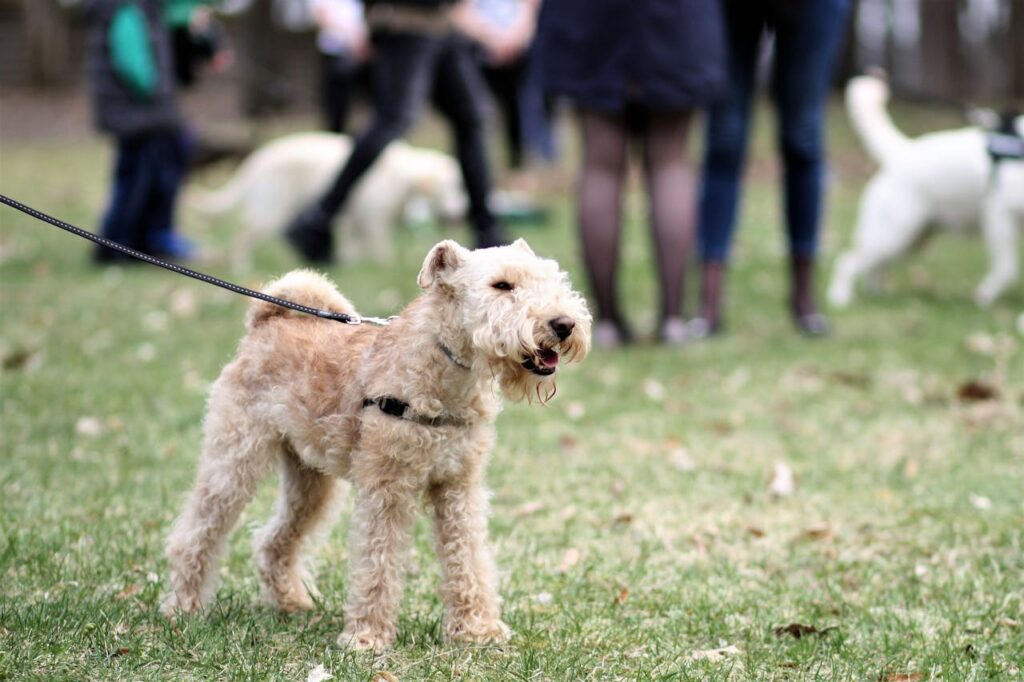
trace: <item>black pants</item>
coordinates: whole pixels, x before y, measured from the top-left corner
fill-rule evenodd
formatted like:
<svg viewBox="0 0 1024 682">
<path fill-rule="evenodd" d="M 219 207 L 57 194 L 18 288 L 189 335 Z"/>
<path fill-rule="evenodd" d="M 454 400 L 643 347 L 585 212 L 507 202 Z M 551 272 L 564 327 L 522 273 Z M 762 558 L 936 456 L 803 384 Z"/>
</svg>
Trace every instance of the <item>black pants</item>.
<svg viewBox="0 0 1024 682">
<path fill-rule="evenodd" d="M 349 158 L 320 204 L 325 213 L 332 217 L 341 209 L 355 184 L 388 144 L 406 134 L 415 122 L 429 97 L 450 123 L 470 205 L 470 223 L 479 234 L 494 228 L 494 220 L 487 203 L 490 186 L 490 175 L 485 148 L 484 114 L 482 109 L 484 93 L 482 79 L 468 43 L 459 36 L 380 32 L 372 36 L 374 53 L 373 78 L 374 114 L 369 127 L 358 136 Z"/>
<path fill-rule="evenodd" d="M 325 130 L 337 133 L 347 133 L 348 118 L 356 95 L 366 95 L 366 66 L 358 62 L 354 57 L 348 56 L 321 54 L 321 103 Z"/>
<path fill-rule="evenodd" d="M 523 57 L 511 63 L 498 66 L 483 65 L 482 72 L 496 104 L 501 112 L 508 155 L 508 165 L 513 169 L 521 169 L 523 162 L 523 125 L 521 113 L 521 84 L 526 74 L 526 63 Z"/>
<path fill-rule="evenodd" d="M 148 253 L 163 255 L 160 248 L 161 238 L 172 231 L 174 226 L 174 211 L 177 194 L 186 173 L 186 147 L 182 130 L 171 130 L 151 133 L 131 138 L 119 138 L 110 202 L 102 223 L 101 235 L 125 246 Z M 99 246 L 95 255 L 97 261 L 128 260 L 127 256 L 108 248 Z"/>
</svg>

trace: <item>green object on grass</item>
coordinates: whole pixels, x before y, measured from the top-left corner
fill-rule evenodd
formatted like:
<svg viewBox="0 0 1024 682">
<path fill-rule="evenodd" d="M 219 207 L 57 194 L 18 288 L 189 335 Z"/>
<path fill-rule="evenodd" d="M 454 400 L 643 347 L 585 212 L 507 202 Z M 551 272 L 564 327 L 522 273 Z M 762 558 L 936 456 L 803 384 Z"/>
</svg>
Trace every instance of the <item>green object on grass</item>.
<svg viewBox="0 0 1024 682">
<path fill-rule="evenodd" d="M 116 74 L 138 95 L 149 98 L 156 90 L 158 75 L 145 17 L 138 5 L 129 2 L 118 8 L 110 24 L 108 35 L 108 44 L 110 59 Z"/>
</svg>

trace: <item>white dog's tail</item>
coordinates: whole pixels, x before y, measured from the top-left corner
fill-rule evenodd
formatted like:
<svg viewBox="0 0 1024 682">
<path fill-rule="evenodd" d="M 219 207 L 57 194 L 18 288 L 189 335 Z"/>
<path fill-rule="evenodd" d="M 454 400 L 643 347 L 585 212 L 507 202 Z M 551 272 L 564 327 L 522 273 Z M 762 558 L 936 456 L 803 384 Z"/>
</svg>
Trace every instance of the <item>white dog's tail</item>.
<svg viewBox="0 0 1024 682">
<path fill-rule="evenodd" d="M 217 189 L 205 189 L 193 186 L 188 187 L 183 198 L 185 205 L 207 215 L 215 216 L 223 214 L 233 209 L 240 204 L 245 186 L 243 177 L 247 168 L 243 165 L 226 184 Z"/>
<path fill-rule="evenodd" d="M 870 156 L 880 164 L 884 164 L 886 160 L 900 153 L 910 140 L 896 128 L 886 108 L 889 97 L 889 89 L 884 79 L 869 74 L 851 79 L 846 88 L 846 107 L 854 128 Z"/>
<path fill-rule="evenodd" d="M 269 295 L 313 308 L 352 315 L 358 314 L 354 307 L 325 276 L 311 270 L 299 269 L 290 272 L 265 286 L 261 291 Z M 262 300 L 253 300 L 247 319 L 247 328 L 251 329 L 268 319 L 277 316 L 304 316 L 303 314 Z"/>
</svg>

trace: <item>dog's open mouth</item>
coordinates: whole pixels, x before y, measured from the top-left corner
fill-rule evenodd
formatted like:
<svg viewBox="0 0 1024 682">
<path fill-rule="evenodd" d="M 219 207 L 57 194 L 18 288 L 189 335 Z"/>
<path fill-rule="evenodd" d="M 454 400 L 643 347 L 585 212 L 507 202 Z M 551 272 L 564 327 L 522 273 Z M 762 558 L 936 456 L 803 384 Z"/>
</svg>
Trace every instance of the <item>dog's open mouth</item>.
<svg viewBox="0 0 1024 682">
<path fill-rule="evenodd" d="M 523 368 L 536 374 L 542 376 L 547 376 L 556 372 L 560 359 L 558 352 L 552 349 L 541 349 L 535 357 L 529 357 L 522 362 Z"/>
</svg>

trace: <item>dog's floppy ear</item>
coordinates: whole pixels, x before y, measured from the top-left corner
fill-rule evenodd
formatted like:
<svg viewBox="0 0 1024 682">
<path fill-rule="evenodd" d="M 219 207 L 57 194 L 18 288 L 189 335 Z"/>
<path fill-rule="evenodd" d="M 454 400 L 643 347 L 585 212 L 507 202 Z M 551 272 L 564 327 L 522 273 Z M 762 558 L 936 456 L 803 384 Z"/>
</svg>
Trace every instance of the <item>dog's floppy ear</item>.
<svg viewBox="0 0 1024 682">
<path fill-rule="evenodd" d="M 418 284 L 422 289 L 426 289 L 461 266 L 468 254 L 467 250 L 452 240 L 444 240 L 433 247 L 426 257 L 417 279 Z"/>
<path fill-rule="evenodd" d="M 511 246 L 518 248 L 525 251 L 530 255 L 535 255 L 532 249 L 526 241 L 522 238 L 518 238 L 513 242 Z"/>
</svg>

